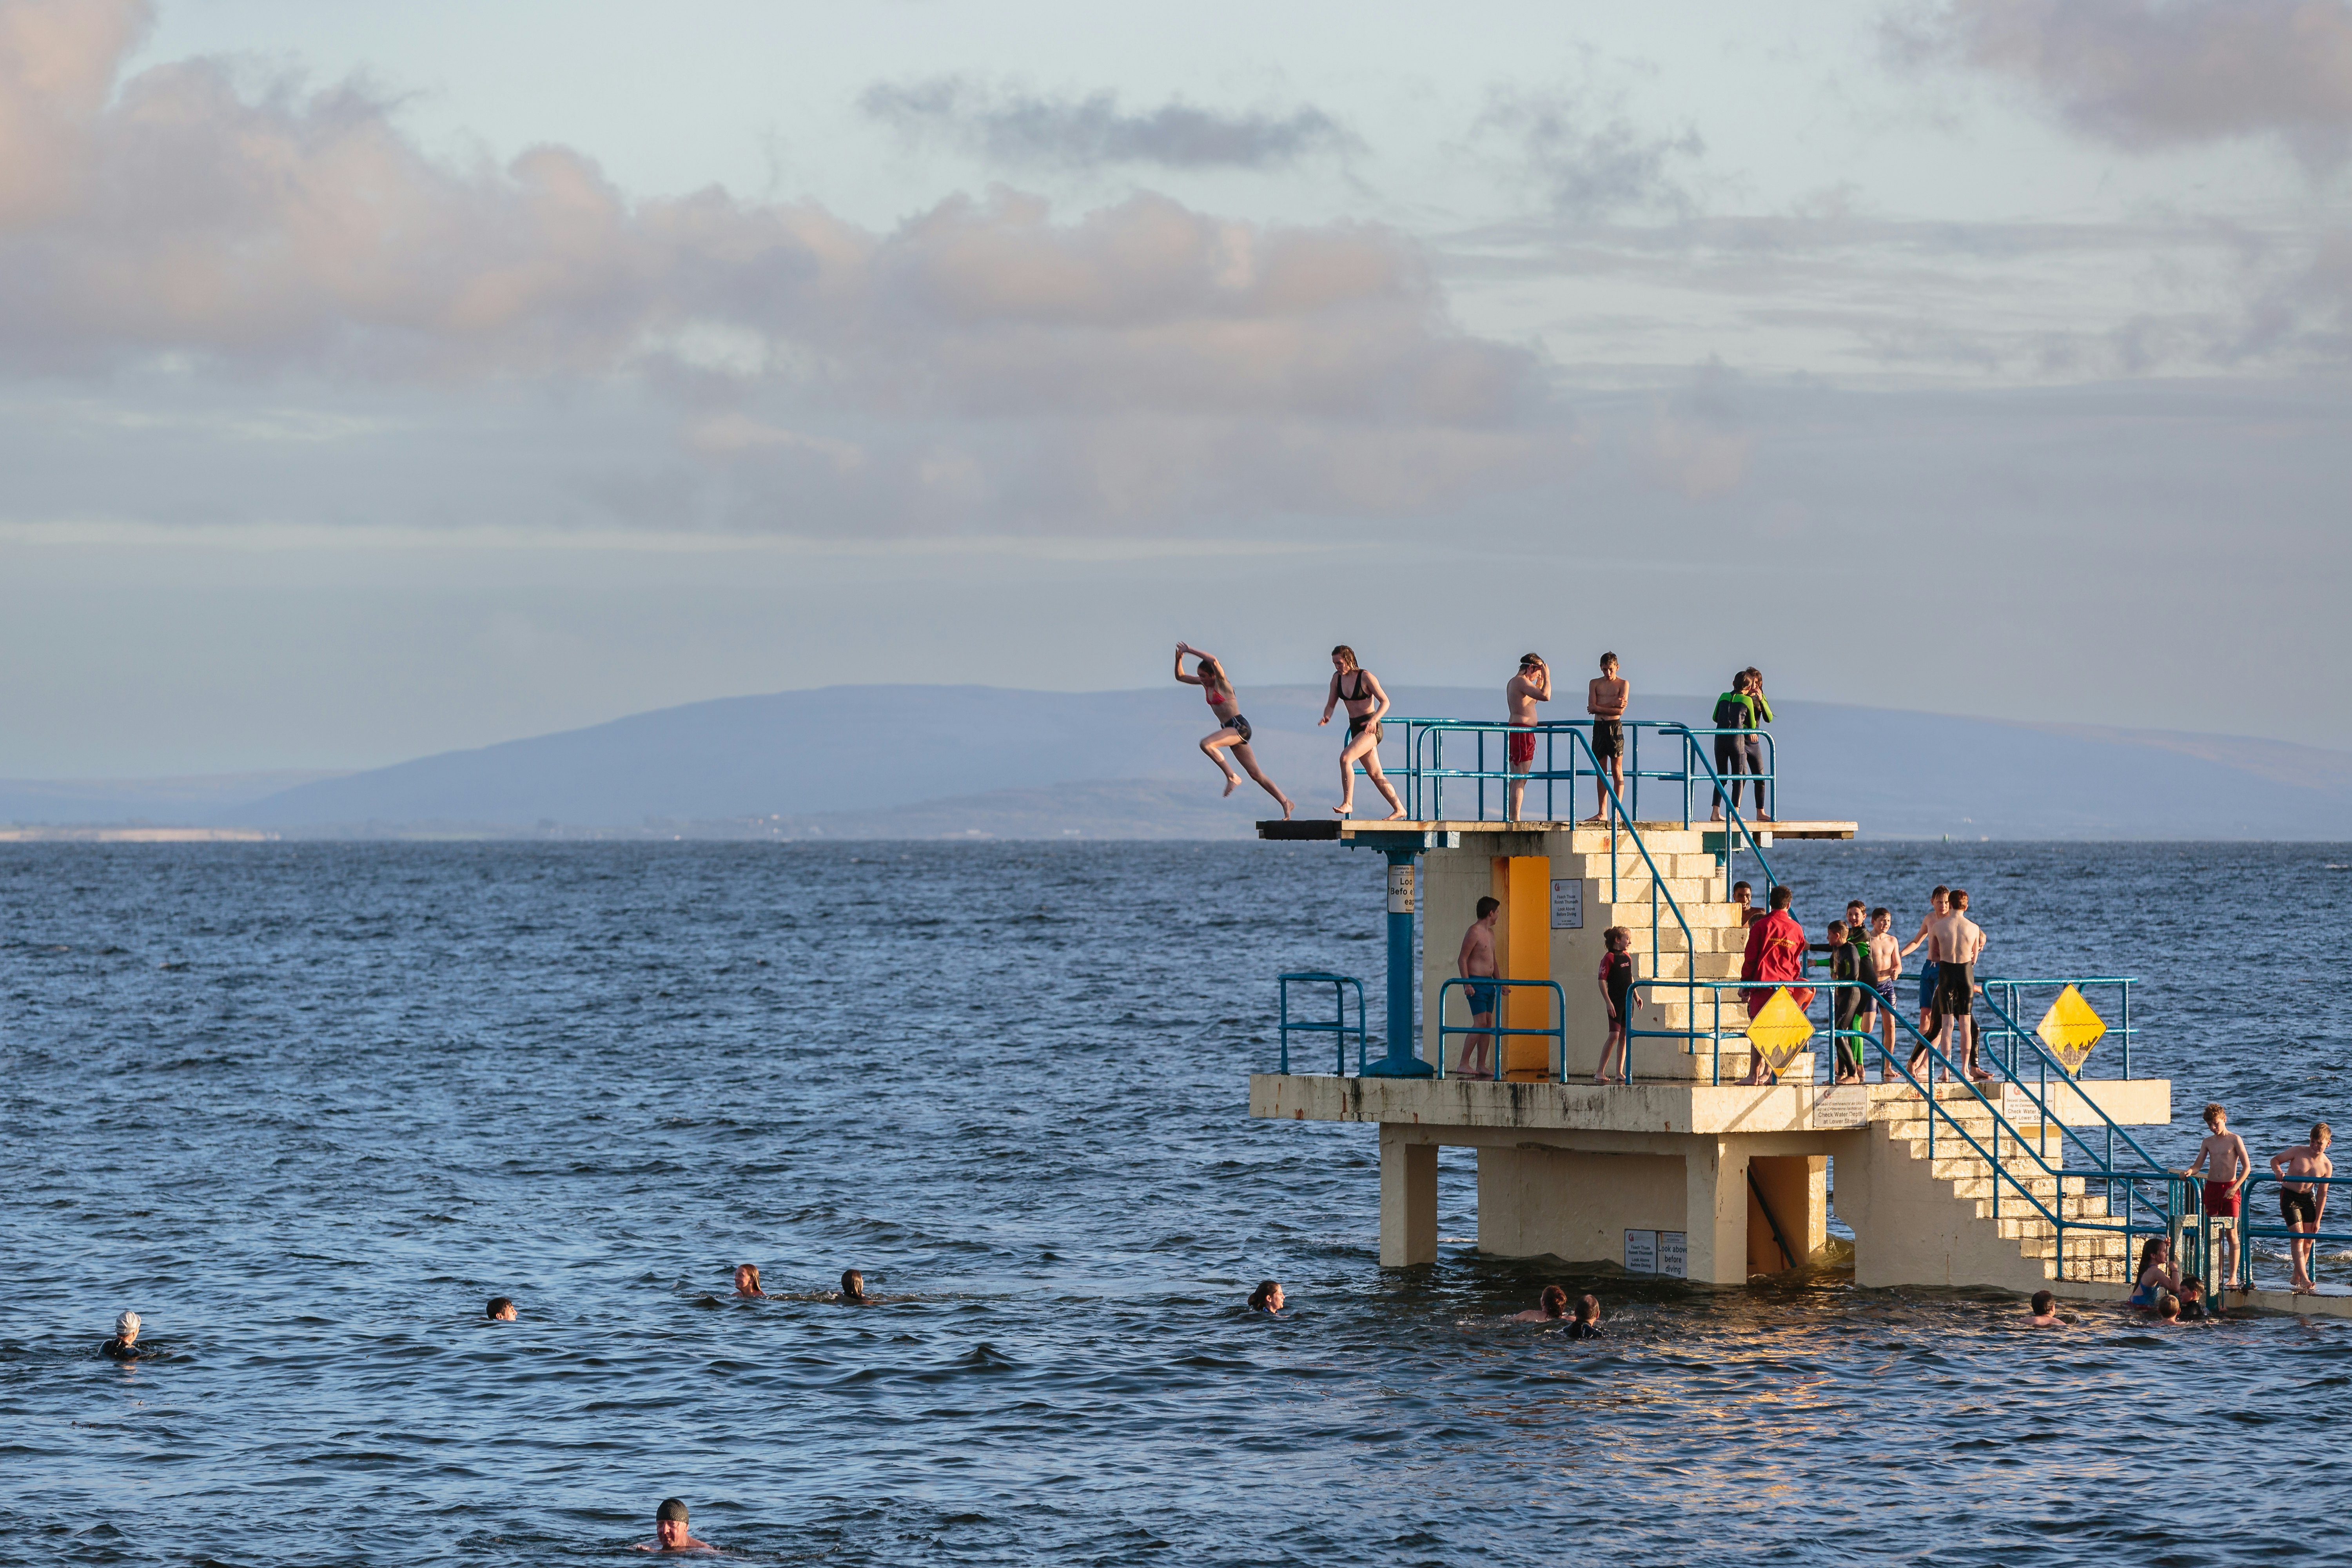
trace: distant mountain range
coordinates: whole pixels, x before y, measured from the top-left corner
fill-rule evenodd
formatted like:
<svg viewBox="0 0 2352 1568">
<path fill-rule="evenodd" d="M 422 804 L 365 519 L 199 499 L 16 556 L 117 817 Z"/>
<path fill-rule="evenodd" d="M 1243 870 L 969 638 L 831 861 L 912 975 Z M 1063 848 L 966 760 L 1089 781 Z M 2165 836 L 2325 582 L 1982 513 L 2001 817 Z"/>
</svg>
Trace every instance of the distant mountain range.
<svg viewBox="0 0 2352 1568">
<path fill-rule="evenodd" d="M 88 784 L 0 782 L 0 819 L 26 823 L 148 822 L 261 827 L 299 837 L 526 836 L 796 837 L 1234 837 L 1277 809 L 1253 784 L 1222 799 L 1215 773 L 1193 748 L 1213 722 L 1195 689 L 1170 687 L 1080 694 L 932 686 L 844 687 L 693 703 L 574 730 L 349 774 Z M 2211 838 L 2351 838 L 2352 752 L 2210 735 L 2003 721 L 1790 700 L 1777 703 L 1784 816 L 1856 818 L 1864 837 Z M 1320 686 L 1244 689 L 1261 761 L 1308 814 L 1324 814 L 1337 798 L 1339 728 L 1317 729 Z M 1406 687 L 1391 691 L 1399 713 L 1500 717 L 1499 690 Z M 1635 716 L 1703 721 L 1711 699 L 1637 695 Z M 1644 784 L 1640 815 L 1665 818 L 1680 809 L 1670 785 Z"/>
</svg>

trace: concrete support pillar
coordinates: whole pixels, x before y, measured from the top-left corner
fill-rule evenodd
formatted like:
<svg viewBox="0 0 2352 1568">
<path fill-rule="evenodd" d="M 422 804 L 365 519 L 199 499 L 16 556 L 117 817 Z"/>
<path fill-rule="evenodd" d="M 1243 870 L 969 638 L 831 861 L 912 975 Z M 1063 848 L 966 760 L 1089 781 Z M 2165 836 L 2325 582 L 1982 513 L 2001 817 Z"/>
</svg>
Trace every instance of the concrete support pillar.
<svg viewBox="0 0 2352 1568">
<path fill-rule="evenodd" d="M 1437 1256 L 1437 1147 L 1407 1141 L 1402 1125 L 1383 1123 L 1380 1127 L 1381 1172 L 1380 1262 L 1382 1268 L 1402 1268 L 1433 1263 Z"/>
<path fill-rule="evenodd" d="M 1745 1151 L 1717 1139 L 1695 1139 L 1685 1157 L 1685 1234 L 1687 1279 L 1721 1284 L 1744 1284 L 1747 1279 L 1749 1197 L 1747 1183 L 1748 1159 Z"/>
</svg>

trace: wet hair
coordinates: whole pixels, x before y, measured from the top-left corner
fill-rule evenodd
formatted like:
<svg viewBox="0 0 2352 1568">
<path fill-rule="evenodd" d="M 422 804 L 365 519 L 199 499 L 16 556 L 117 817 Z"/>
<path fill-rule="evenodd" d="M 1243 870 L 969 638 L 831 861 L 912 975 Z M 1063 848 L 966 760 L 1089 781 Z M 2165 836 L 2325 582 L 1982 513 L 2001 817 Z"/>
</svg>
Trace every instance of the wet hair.
<svg viewBox="0 0 2352 1568">
<path fill-rule="evenodd" d="M 1501 900 L 1491 896 L 1484 896 L 1479 899 L 1475 906 L 1475 918 L 1482 920 L 1501 907 Z"/>
<path fill-rule="evenodd" d="M 2332 1141 L 2332 1130 L 2327 1122 L 2323 1121 L 2313 1124 L 2310 1134 L 2310 1142 L 2315 1145 L 2326 1141 Z"/>
<path fill-rule="evenodd" d="M 1346 668 L 1359 668 L 1359 661 L 1351 647 L 1347 645 L 1338 645 L 1331 650 L 1332 656 L 1342 660 Z"/>
<path fill-rule="evenodd" d="M 2203 1289 L 2202 1281 L 2197 1275 L 2184 1275 L 2181 1281 L 2183 1297 L 2194 1294 L 2201 1294 Z"/>
<path fill-rule="evenodd" d="M 2032 1311 L 2037 1315 L 2048 1314 L 2053 1310 L 2055 1303 L 2054 1294 L 2046 1289 L 2033 1293 L 2031 1302 Z"/>
<path fill-rule="evenodd" d="M 1261 1281 L 1250 1295 L 1248 1304 L 1253 1310 L 1270 1310 L 1273 1295 L 1281 1288 L 1276 1280 L 1269 1279 Z"/>
<path fill-rule="evenodd" d="M 1964 910 L 1969 905 L 1969 895 L 1965 889 L 1952 889 L 1948 896 L 1948 901 L 1951 906 Z"/>
<path fill-rule="evenodd" d="M 2136 1287 L 2140 1276 L 2158 1261 L 2158 1254 L 2168 1245 L 2164 1237 L 2151 1237 L 2144 1243 L 2137 1266 L 2134 1274 L 2134 1283 Z"/>
<path fill-rule="evenodd" d="M 865 1295 L 865 1279 L 861 1271 L 853 1268 L 843 1271 L 840 1281 L 840 1293 L 845 1300 L 862 1300 Z"/>
<path fill-rule="evenodd" d="M 1543 661 L 1538 654 L 1532 652 L 1523 654 L 1519 661 L 1519 668 L 1525 669 L 1541 665 Z"/>
<path fill-rule="evenodd" d="M 1869 910 L 1869 919 L 1874 921 L 1882 917 L 1892 918 L 1892 911 L 1886 906 L 1877 906 Z"/>
<path fill-rule="evenodd" d="M 1748 891 L 1752 894 L 1752 885 L 1744 879 L 1733 883 L 1732 892 L 1736 895 L 1742 891 Z"/>
<path fill-rule="evenodd" d="M 1832 921 L 1828 923 L 1826 930 L 1828 934 L 1832 937 L 1843 936 L 1848 933 L 1849 928 L 1843 921 Z"/>
<path fill-rule="evenodd" d="M 1622 940 L 1630 946 L 1632 933 L 1628 928 L 1622 926 L 1612 926 L 1602 932 L 1605 945 Z"/>
<path fill-rule="evenodd" d="M 1541 1308 L 1548 1318 L 1559 1318 L 1566 1313 L 1568 1301 L 1565 1290 L 1558 1285 L 1548 1285 L 1543 1289 L 1540 1296 Z"/>
<path fill-rule="evenodd" d="M 1604 670 L 1619 662 L 1618 658 L 1613 652 L 1604 652 L 1599 661 L 1599 668 Z"/>
<path fill-rule="evenodd" d="M 683 1524 L 688 1522 L 688 1509 L 682 1500 L 672 1497 L 665 1500 L 658 1505 L 656 1517 L 657 1521 L 674 1521 Z"/>
<path fill-rule="evenodd" d="M 761 1288 L 758 1266 L 747 1263 L 735 1266 L 735 1273 L 739 1278 L 748 1271 L 750 1289 L 759 1291 Z"/>
<path fill-rule="evenodd" d="M 2226 1115 L 2225 1108 L 2219 1102 L 2209 1102 L 2203 1109 L 2202 1119 L 2209 1127 L 2214 1125 L 2216 1119 Z"/>
<path fill-rule="evenodd" d="M 486 1318 L 494 1320 L 499 1318 L 503 1311 L 513 1308 L 514 1304 L 511 1299 L 499 1295 L 488 1300 L 485 1309 Z"/>
<path fill-rule="evenodd" d="M 1600 1303 L 1594 1295 L 1588 1293 L 1581 1296 L 1577 1304 L 1575 1315 L 1579 1321 L 1591 1321 L 1597 1320 Z"/>
<path fill-rule="evenodd" d="M 2177 1320 L 2179 1315 L 2181 1303 L 2179 1298 L 2169 1292 L 2159 1292 L 2157 1303 L 2158 1315 L 2168 1321 Z"/>
<path fill-rule="evenodd" d="M 1931 890 L 1931 901 L 1935 899 L 1949 897 L 1950 889 L 1945 885 L 1938 885 Z"/>
<path fill-rule="evenodd" d="M 1774 887 L 1770 895 L 1769 903 L 1771 910 L 1776 911 L 1787 909 L 1792 901 L 1792 890 L 1787 884 L 1781 884 Z"/>
</svg>

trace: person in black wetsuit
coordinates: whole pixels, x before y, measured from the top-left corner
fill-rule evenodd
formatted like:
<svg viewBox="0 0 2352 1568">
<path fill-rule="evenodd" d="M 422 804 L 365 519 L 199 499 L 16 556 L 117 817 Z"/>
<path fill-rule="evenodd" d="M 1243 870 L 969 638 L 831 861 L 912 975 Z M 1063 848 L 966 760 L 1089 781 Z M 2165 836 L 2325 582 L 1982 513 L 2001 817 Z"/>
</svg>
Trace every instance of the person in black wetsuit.
<svg viewBox="0 0 2352 1568">
<path fill-rule="evenodd" d="M 142 1325 L 141 1316 L 134 1311 L 126 1310 L 118 1317 L 115 1335 L 102 1343 L 100 1353 L 119 1361 L 134 1361 L 143 1353 L 135 1346 Z"/>
<path fill-rule="evenodd" d="M 1568 1337 L 1573 1340 L 1591 1340 L 1603 1337 L 1599 1321 L 1600 1305 L 1595 1296 L 1588 1293 L 1580 1297 L 1576 1306 L 1574 1320 L 1568 1329 Z"/>
</svg>

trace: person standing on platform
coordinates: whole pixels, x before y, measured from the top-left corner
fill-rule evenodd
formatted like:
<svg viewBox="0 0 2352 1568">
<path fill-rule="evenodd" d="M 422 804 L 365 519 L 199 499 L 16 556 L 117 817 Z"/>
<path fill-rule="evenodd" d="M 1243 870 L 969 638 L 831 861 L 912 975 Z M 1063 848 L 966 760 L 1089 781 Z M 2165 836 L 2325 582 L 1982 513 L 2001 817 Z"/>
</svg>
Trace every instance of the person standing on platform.
<svg viewBox="0 0 2352 1568">
<path fill-rule="evenodd" d="M 2202 1118 L 2209 1130 L 2190 1164 L 2180 1173 L 2192 1179 L 2203 1172 L 2202 1211 L 2207 1216 L 2237 1219 L 2242 1212 L 2241 1191 L 2252 1173 L 2252 1160 L 2242 1137 L 2228 1129 L 2226 1110 L 2217 1101 L 2205 1106 Z M 2223 1290 L 2235 1277 L 2236 1229 L 2234 1226 L 2221 1236 L 2221 1267 L 2217 1278 Z"/>
<path fill-rule="evenodd" d="M 1937 990 L 1938 968 L 1932 947 L 1919 974 L 1917 999 L 1919 1016 L 1918 1029 L 1924 1039 L 1933 1039 L 1935 997 Z M 1948 914 L 1948 888 L 1940 884 L 1932 890 L 1930 910 L 1923 916 L 1914 938 L 1899 949 L 1898 961 L 1928 942 L 1933 928 Z M 1913 1051 L 1906 1065 L 1916 1079 L 1926 1069 L 1929 1053 L 1924 1043 Z"/>
<path fill-rule="evenodd" d="M 1219 769 L 1225 780 L 1224 795 L 1230 797 L 1242 779 L 1219 753 L 1228 747 L 1249 776 L 1281 804 L 1286 821 L 1293 815 L 1294 804 L 1259 767 L 1251 746 L 1253 729 L 1238 708 L 1237 694 L 1218 659 L 1181 641 L 1175 647 L 1175 678 L 1179 682 L 1200 686 L 1220 728 L 1200 742 L 1200 749 Z M 1188 654 L 1197 660 L 1197 673 L 1187 675 L 1182 664 Z"/>
<path fill-rule="evenodd" d="M 1349 738 L 1339 757 L 1343 795 L 1334 812 L 1343 818 L 1352 815 L 1355 765 L 1360 761 L 1370 780 L 1391 808 L 1387 820 L 1402 819 L 1406 814 L 1396 793 L 1383 776 L 1377 750 L 1381 735 L 1381 719 L 1390 710 L 1390 700 L 1375 676 L 1360 666 L 1350 647 L 1339 645 L 1331 651 L 1334 672 L 1318 727 L 1329 723 L 1334 707 L 1344 703 L 1349 718 Z"/>
<path fill-rule="evenodd" d="M 1786 884 L 1773 887 L 1769 900 L 1770 912 L 1749 928 L 1740 979 L 1759 984 L 1741 993 L 1751 1020 L 1760 1014 L 1776 989 L 1802 977 L 1807 944 L 1802 926 L 1790 912 L 1792 892 Z M 1743 1084 L 1751 1085 L 1779 1081 L 1759 1050 Z M 1791 999 L 1801 1010 L 1809 1005 L 1814 994 L 1811 987 L 1789 986 Z"/>
<path fill-rule="evenodd" d="M 1863 1050 L 1855 1034 L 1864 1026 L 1858 1022 L 1867 996 L 1856 984 L 1837 984 L 1832 989 L 1834 1083 L 1840 1085 L 1864 1082 Z M 1865 979 L 1866 948 L 1851 939 L 1852 930 L 1846 921 L 1832 921 L 1827 930 L 1831 977 L 1833 982 L 1857 983 Z"/>
<path fill-rule="evenodd" d="M 1870 911 L 1868 946 L 1871 982 L 1885 999 L 1885 1003 L 1872 1002 L 1864 1026 L 1869 1028 L 1874 1020 L 1883 1043 L 1882 1082 L 1892 1080 L 1895 1073 L 1892 1063 L 1896 1022 L 1895 1002 L 1901 973 L 1901 943 L 1892 933 L 1891 910 L 1881 905 Z"/>
<path fill-rule="evenodd" d="M 1535 704 L 1549 700 L 1552 693 L 1549 670 L 1538 655 L 1531 652 L 1522 656 L 1517 671 L 1506 686 L 1507 721 L 1513 727 L 1528 729 L 1530 732 L 1507 736 L 1507 770 L 1516 775 L 1530 773 L 1538 744 L 1532 729 L 1539 721 Z M 1507 819 L 1515 822 L 1521 820 L 1526 782 L 1517 777 L 1507 784 Z"/>
<path fill-rule="evenodd" d="M 1747 700 L 1745 670 L 1736 675 L 1729 689 L 1719 694 L 1711 715 L 1715 770 L 1717 775 L 1717 785 L 1709 821 L 1725 820 L 1727 787 L 1733 809 L 1739 805 L 1744 784 L 1737 776 L 1745 773 L 1747 754 L 1743 733 L 1752 726 L 1752 711 Z"/>
<path fill-rule="evenodd" d="M 1630 1083 L 1629 1030 L 1631 1007 L 1634 1003 L 1634 963 L 1630 955 L 1631 933 L 1628 928 L 1614 925 L 1604 931 L 1604 953 L 1599 968 L 1599 982 L 1608 1010 L 1609 1024 L 1607 1039 L 1593 1080 L 1596 1084 L 1610 1082 L 1612 1058 L 1618 1068 L 1617 1082 Z"/>
<path fill-rule="evenodd" d="M 2316 1285 L 2309 1269 L 2314 1242 L 2329 1189 L 2325 1182 L 2334 1174 L 2327 1151 L 2333 1133 L 2327 1122 L 2314 1124 L 2306 1144 L 2291 1148 L 2271 1158 L 2272 1173 L 2281 1179 L 2279 1200 L 2283 1221 L 2301 1239 L 2290 1240 L 2292 1294 L 2316 1294 Z"/>
<path fill-rule="evenodd" d="M 1625 748 L 1622 721 L 1630 698 L 1630 682 L 1620 677 L 1618 657 L 1612 652 L 1601 656 L 1600 675 L 1589 681 L 1588 711 L 1592 721 L 1592 751 L 1599 765 L 1607 769 L 1619 801 L 1624 800 L 1623 756 Z M 1608 815 L 1609 791 L 1597 777 L 1595 813 L 1585 821 L 1593 824 L 1605 823 Z"/>
<path fill-rule="evenodd" d="M 1954 889 L 1948 895 L 1948 913 L 1930 929 L 1930 952 L 1938 971 L 1930 1039 L 1944 1032 L 1943 1047 L 1948 1061 L 1955 1061 L 1969 1078 L 1979 1082 L 1990 1081 L 1994 1075 L 1979 1067 L 1978 1057 L 1978 1033 L 1973 1016 L 1974 966 L 1987 942 L 1983 931 L 1967 917 L 1969 898 L 1966 890 Z"/>
<path fill-rule="evenodd" d="M 1457 958 L 1457 974 L 1473 982 L 1465 988 L 1474 1026 L 1487 1032 L 1467 1034 L 1457 1070 L 1465 1077 L 1499 1076 L 1499 1051 L 1491 1073 L 1484 1068 L 1491 1043 L 1500 986 L 1494 982 L 1497 973 L 1495 943 L 1495 931 L 1501 900 L 1486 895 L 1475 905 L 1475 921 L 1465 931 Z"/>
</svg>

